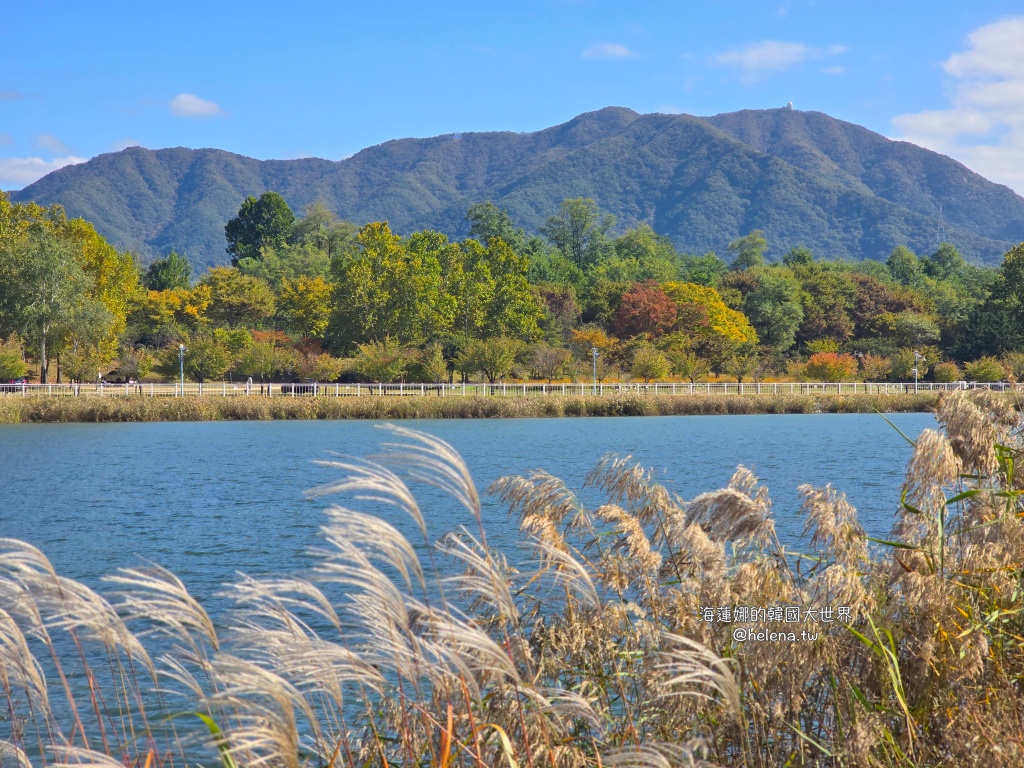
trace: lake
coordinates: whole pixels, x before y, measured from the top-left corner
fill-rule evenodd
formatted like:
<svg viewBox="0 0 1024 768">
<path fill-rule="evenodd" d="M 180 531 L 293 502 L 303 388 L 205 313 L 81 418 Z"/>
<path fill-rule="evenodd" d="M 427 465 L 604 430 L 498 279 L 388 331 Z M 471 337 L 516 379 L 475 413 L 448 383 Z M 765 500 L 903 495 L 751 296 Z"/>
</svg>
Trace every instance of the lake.
<svg viewBox="0 0 1024 768">
<path fill-rule="evenodd" d="M 317 543 L 323 508 L 333 501 L 361 509 L 350 499 L 307 499 L 303 491 L 340 476 L 336 469 L 315 465 L 330 452 L 364 457 L 393 437 L 365 421 L 269 421 L 243 422 L 0 425 L 0 536 L 20 538 L 41 548 L 63 574 L 96 586 L 100 577 L 118 567 L 152 561 L 175 571 L 197 596 L 207 598 L 239 571 L 252 575 L 300 572 L 313 564 L 307 551 Z M 577 489 L 592 466 L 606 453 L 627 454 L 656 471 L 658 480 L 685 499 L 724 486 L 738 463 L 750 467 L 771 490 L 776 527 L 785 544 L 799 545 L 802 522 L 796 488 L 802 483 L 831 484 L 848 495 L 870 535 L 886 536 L 892 523 L 910 445 L 879 416 L 859 414 L 421 421 L 402 423 L 449 441 L 464 457 L 482 494 L 496 478 L 543 468 Z M 432 538 L 472 521 L 462 508 L 430 489 L 416 488 Z M 485 496 L 485 521 L 490 542 L 516 559 L 517 528 L 494 499 Z M 936 423 L 931 414 L 897 414 L 887 417 L 911 438 Z M 396 509 L 378 506 L 414 543 L 421 538 Z M 594 494 L 582 494 L 583 502 L 600 502 Z"/>
</svg>

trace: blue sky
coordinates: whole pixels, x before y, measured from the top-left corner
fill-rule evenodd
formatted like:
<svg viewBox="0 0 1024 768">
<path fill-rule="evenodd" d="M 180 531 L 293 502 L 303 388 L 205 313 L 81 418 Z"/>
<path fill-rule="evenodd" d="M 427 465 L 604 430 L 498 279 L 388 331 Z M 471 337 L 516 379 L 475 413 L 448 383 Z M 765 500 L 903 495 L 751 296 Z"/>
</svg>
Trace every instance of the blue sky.
<svg viewBox="0 0 1024 768">
<path fill-rule="evenodd" d="M 616 104 L 644 112 L 685 112 L 698 115 L 786 105 L 819 111 L 950 154 L 986 176 L 1024 193 L 1024 1 L 922 2 L 915 0 L 836 2 L 689 0 L 660 1 L 530 0 L 504 4 L 479 2 L 284 3 L 280 2 L 64 3 L 39 0 L 11 4 L 0 17 L 0 189 L 18 189 L 56 167 L 131 145 L 215 147 L 263 159 L 314 156 L 337 159 L 392 138 L 490 130 L 530 131 L 563 122 L 582 112 Z"/>
</svg>

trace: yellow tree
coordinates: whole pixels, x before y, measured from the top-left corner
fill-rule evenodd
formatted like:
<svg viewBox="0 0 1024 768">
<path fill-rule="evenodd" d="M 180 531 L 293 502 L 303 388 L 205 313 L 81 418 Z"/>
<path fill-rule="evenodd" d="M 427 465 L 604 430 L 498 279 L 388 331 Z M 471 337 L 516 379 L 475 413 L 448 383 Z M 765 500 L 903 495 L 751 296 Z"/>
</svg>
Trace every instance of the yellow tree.
<svg viewBox="0 0 1024 768">
<path fill-rule="evenodd" d="M 278 307 L 284 315 L 290 328 L 303 337 L 322 337 L 327 328 L 330 315 L 332 286 L 321 277 L 300 277 L 295 279 L 283 278 L 278 299 Z"/>
<path fill-rule="evenodd" d="M 712 288 L 692 283 L 674 282 L 665 282 L 660 287 L 667 295 L 682 308 L 686 305 L 695 305 L 706 313 L 707 325 L 694 329 L 696 335 L 703 335 L 709 332 L 736 343 L 757 343 L 757 335 L 747 318 L 740 312 L 727 307 L 716 290 Z"/>
</svg>

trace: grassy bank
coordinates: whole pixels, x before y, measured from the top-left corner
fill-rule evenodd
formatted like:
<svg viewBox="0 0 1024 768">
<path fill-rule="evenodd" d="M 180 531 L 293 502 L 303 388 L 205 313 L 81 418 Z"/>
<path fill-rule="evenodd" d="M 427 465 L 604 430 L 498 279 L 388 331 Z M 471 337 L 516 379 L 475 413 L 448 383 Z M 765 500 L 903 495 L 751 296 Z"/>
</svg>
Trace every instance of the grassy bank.
<svg viewBox="0 0 1024 768">
<path fill-rule="evenodd" d="M 11 397 L 0 400 L 0 423 L 73 422 L 199 421 L 216 420 L 505 418 L 587 416 L 630 416 L 888 412 L 921 412 L 933 409 L 939 397 L 936 393 L 893 395 L 670 395 L 648 396 L 633 394 L 596 396 L 458 397 L 443 398 L 430 396 L 337 398 L 197 397 L 161 398 L 135 397 Z"/>
</svg>

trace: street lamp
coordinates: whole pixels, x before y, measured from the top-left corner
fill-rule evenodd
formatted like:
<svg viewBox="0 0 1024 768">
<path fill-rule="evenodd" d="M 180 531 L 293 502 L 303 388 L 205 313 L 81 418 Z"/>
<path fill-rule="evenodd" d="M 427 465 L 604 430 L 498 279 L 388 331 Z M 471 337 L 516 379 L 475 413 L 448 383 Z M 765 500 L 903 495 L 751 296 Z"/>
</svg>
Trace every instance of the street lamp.
<svg viewBox="0 0 1024 768">
<path fill-rule="evenodd" d="M 596 347 L 592 347 L 591 351 L 593 360 L 593 381 L 594 393 L 597 394 L 597 359 L 599 355 L 598 349 Z"/>
<path fill-rule="evenodd" d="M 919 392 L 918 391 L 918 382 L 919 370 L 918 368 L 919 364 L 925 362 L 924 356 L 919 354 L 916 350 L 913 351 L 915 361 L 913 371 L 914 376 L 915 380 L 915 393 Z"/>
<path fill-rule="evenodd" d="M 180 372 L 181 394 L 183 397 L 184 393 L 184 371 L 183 367 L 184 359 L 184 355 L 187 350 L 184 344 L 180 342 L 179 347 L 179 366 Z"/>
</svg>

